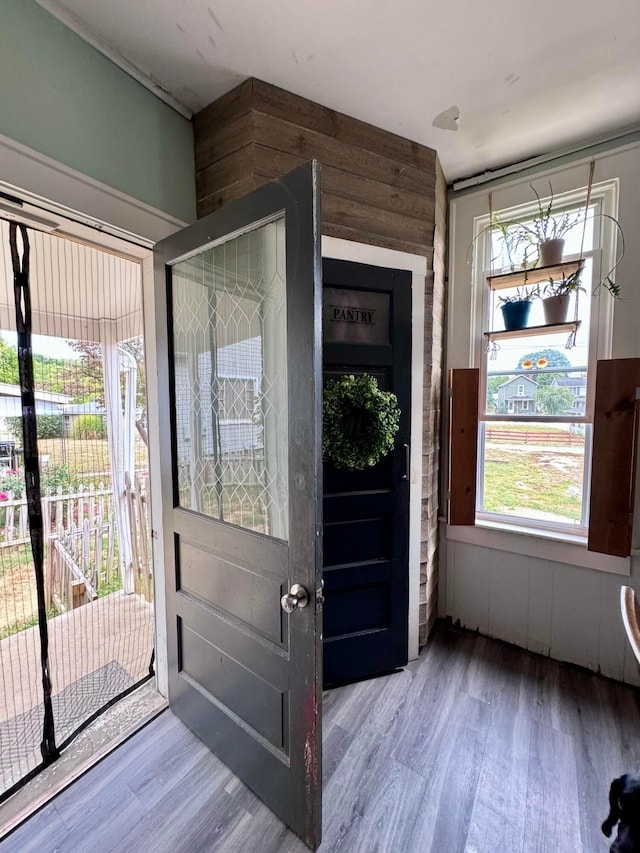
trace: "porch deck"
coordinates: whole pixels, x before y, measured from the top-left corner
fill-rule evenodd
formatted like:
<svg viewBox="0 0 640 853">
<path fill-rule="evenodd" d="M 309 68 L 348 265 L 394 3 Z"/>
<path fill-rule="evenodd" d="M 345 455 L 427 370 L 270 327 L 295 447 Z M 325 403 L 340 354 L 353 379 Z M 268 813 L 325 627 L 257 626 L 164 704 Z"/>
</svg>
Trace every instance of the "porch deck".
<svg viewBox="0 0 640 853">
<path fill-rule="evenodd" d="M 153 606 L 140 596 L 119 591 L 49 620 L 49 656 L 57 742 L 59 743 L 75 729 L 79 723 L 121 691 L 142 678 L 148 670 L 153 642 Z M 39 746 L 42 733 L 42 698 L 39 633 L 36 626 L 0 640 L 0 790 L 4 790 L 40 761 Z"/>
</svg>

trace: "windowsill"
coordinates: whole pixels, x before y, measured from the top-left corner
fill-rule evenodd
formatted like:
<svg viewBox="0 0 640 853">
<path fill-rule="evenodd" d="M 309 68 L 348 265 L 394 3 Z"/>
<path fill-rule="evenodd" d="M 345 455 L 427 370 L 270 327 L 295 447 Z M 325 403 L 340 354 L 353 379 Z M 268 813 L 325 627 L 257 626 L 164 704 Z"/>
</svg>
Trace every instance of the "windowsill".
<svg viewBox="0 0 640 853">
<path fill-rule="evenodd" d="M 447 524 L 446 535 L 448 540 L 514 553 L 532 556 L 536 558 L 564 564 L 626 576 L 630 575 L 630 558 L 615 557 L 587 550 L 587 543 L 585 537 L 569 534 L 483 520 L 477 522 L 475 526 L 453 526 Z"/>
</svg>

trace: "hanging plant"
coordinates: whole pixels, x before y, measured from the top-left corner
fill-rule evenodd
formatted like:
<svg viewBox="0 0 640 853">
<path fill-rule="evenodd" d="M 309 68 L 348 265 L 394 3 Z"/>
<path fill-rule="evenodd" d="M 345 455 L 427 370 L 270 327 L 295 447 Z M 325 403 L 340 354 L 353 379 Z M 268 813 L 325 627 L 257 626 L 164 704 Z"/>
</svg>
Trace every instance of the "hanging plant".
<svg viewBox="0 0 640 853">
<path fill-rule="evenodd" d="M 365 374 L 356 378 L 352 375 L 346 375 L 328 382 L 324 390 L 323 407 L 323 457 L 337 468 L 360 471 L 375 464 L 392 450 L 399 425 L 400 412 L 395 394 L 380 390 L 374 377 Z"/>
</svg>

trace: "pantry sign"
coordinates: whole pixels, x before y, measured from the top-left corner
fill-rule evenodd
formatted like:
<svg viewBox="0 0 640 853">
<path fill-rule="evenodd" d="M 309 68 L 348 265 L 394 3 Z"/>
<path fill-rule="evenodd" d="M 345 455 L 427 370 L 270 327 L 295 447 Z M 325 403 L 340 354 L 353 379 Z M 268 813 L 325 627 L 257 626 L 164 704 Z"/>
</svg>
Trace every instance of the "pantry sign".
<svg viewBox="0 0 640 853">
<path fill-rule="evenodd" d="M 353 343 L 374 345 L 389 344 L 390 340 L 389 331 L 390 294 L 381 292 L 326 287 L 323 291 L 323 343 Z"/>
</svg>

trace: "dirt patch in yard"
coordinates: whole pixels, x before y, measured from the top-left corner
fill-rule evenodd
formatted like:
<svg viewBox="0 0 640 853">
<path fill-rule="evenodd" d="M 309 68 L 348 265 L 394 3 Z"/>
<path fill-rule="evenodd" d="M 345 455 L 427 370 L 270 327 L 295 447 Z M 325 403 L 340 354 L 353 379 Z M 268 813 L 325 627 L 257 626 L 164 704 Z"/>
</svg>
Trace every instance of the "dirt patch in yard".
<svg viewBox="0 0 640 853">
<path fill-rule="evenodd" d="M 15 632 L 16 626 L 20 628 L 30 626 L 37 617 L 37 597 L 33 564 L 23 559 L 17 561 L 14 556 L 0 550 L 0 638 Z"/>
</svg>

